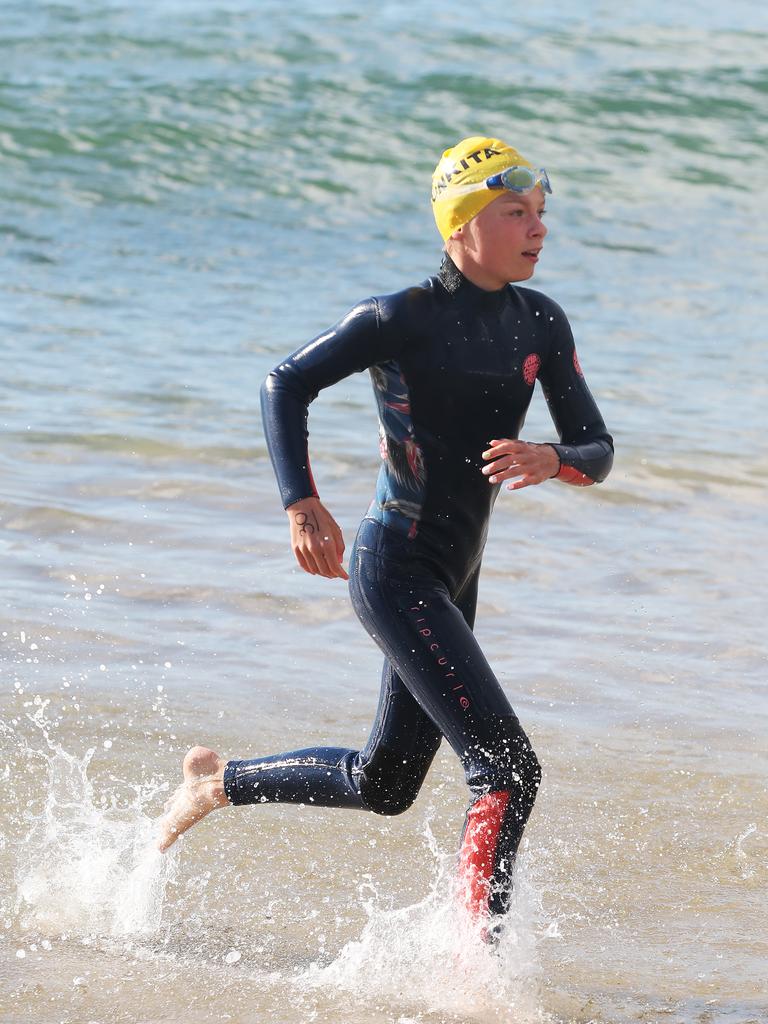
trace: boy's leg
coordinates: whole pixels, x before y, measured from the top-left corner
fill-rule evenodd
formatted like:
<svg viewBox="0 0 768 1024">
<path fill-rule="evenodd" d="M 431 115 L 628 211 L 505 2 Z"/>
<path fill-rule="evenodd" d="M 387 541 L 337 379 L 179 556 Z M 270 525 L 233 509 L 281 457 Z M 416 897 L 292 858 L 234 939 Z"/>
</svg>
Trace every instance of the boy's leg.
<svg viewBox="0 0 768 1024">
<path fill-rule="evenodd" d="M 440 734 L 389 664 L 384 663 L 378 708 L 369 739 L 362 751 L 338 747 L 314 747 L 248 760 L 232 760 L 226 766 L 223 776 L 226 797 L 235 805 L 272 802 L 309 804 L 370 810 L 386 815 L 398 814 L 407 809 L 415 798 L 440 742 Z"/>
<path fill-rule="evenodd" d="M 369 739 L 362 751 L 331 747 L 314 747 L 255 759 L 227 761 L 208 748 L 194 747 L 183 760 L 184 782 L 169 801 L 161 823 L 160 850 L 167 850 L 179 836 L 213 810 L 231 804 L 286 802 L 363 809 L 386 815 L 398 814 L 407 809 L 416 797 L 440 743 L 440 733 L 388 663 L 384 662 L 378 710 Z"/>
<path fill-rule="evenodd" d="M 417 565 L 411 573 L 396 570 L 391 561 L 369 550 L 358 553 L 358 569 L 351 588 L 355 609 L 374 637 L 406 686 L 461 759 L 472 797 L 462 841 L 460 865 L 466 884 L 467 901 L 473 913 L 500 914 L 506 910 L 514 858 L 542 776 L 532 747 L 471 630 L 477 579 L 473 576 L 454 603 L 444 584 L 425 574 Z"/>
</svg>

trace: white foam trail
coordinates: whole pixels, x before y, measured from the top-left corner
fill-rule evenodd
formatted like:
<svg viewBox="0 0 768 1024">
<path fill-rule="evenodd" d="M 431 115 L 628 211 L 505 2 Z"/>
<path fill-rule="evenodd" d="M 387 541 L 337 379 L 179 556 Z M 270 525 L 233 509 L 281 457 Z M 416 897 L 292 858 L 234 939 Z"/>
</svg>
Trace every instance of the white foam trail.
<svg viewBox="0 0 768 1024">
<path fill-rule="evenodd" d="M 160 927 L 165 891 L 176 870 L 176 857 L 161 854 L 155 849 L 154 824 L 142 811 L 141 806 L 149 797 L 138 793 L 134 804 L 121 810 L 100 808 L 94 803 L 92 786 L 86 772 L 94 750 L 77 759 L 46 738 L 51 754 L 34 752 L 45 759 L 47 773 L 45 806 L 19 853 L 16 870 L 18 912 L 23 926 L 50 933 L 93 934 L 116 936 L 153 934 Z"/>
<path fill-rule="evenodd" d="M 430 895 L 419 903 L 395 910 L 383 909 L 375 895 L 363 901 L 369 918 L 359 939 L 348 943 L 330 966 L 312 965 L 301 981 L 310 988 L 333 987 L 365 1003 L 382 1002 L 407 1010 L 455 1014 L 487 1024 L 494 1021 L 533 1024 L 547 1019 L 541 1008 L 536 940 L 540 911 L 536 894 L 527 879 L 523 857 L 517 865 L 513 898 L 502 936 L 495 947 L 483 942 L 477 926 L 466 919 L 454 892 L 455 856 L 438 853 L 433 837 L 427 833 L 437 868 Z"/>
</svg>

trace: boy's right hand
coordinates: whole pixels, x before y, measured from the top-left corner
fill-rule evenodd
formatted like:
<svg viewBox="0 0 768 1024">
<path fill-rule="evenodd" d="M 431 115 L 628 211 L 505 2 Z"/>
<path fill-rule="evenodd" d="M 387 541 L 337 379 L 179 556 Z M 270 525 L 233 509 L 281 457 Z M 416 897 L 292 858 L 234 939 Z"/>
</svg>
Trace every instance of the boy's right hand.
<svg viewBox="0 0 768 1024">
<path fill-rule="evenodd" d="M 318 498 L 308 497 L 292 504 L 286 510 L 290 523 L 291 545 L 298 563 L 303 570 L 311 574 L 332 578 L 348 579 L 348 575 L 341 563 L 345 548 L 341 530 L 335 520 Z"/>
</svg>

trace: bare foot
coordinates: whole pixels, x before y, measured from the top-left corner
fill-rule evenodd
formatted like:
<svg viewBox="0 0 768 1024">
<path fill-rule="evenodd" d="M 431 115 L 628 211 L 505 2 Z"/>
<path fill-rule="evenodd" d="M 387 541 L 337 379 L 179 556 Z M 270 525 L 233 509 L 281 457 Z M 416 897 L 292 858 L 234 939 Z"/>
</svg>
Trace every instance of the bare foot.
<svg viewBox="0 0 768 1024">
<path fill-rule="evenodd" d="M 178 837 L 216 808 L 226 806 L 228 801 L 224 791 L 223 776 L 227 761 L 208 748 L 198 746 L 192 748 L 186 755 L 183 762 L 184 781 L 167 802 L 160 823 L 158 847 L 161 852 L 165 852 L 175 842 Z"/>
</svg>

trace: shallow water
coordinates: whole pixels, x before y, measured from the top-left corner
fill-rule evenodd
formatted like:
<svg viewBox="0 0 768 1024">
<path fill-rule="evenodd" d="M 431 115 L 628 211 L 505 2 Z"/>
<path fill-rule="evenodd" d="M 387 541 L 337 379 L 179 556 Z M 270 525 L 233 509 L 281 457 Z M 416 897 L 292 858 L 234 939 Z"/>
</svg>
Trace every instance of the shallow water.
<svg viewBox="0 0 768 1024">
<path fill-rule="evenodd" d="M 765 237 L 766 16 L 751 3 L 677 8 L 649 1 L 624 12 L 594 1 L 569 14 L 543 4 L 501 24 L 496 7 L 429 5 L 416 32 L 410 8 L 392 2 L 365 14 L 345 2 L 292 7 L 217 3 L 4 5 L 0 35 L 0 335 L 2 347 L 0 486 L 0 770 L 9 798 L 0 814 L 0 1021 L 353 1021 L 745 1024 L 765 1020 L 768 710 L 763 619 L 766 449 Z M 362 744 L 375 706 L 380 658 L 355 621 L 343 586 L 294 571 L 258 417 L 257 390 L 266 369 L 365 295 L 396 289 L 434 272 L 441 254 L 425 196 L 436 153 L 477 129 L 513 139 L 551 170 L 550 236 L 533 284 L 563 304 L 573 324 L 582 364 L 618 446 L 615 470 L 603 487 L 582 491 L 554 486 L 500 496 L 484 568 L 477 631 L 544 763 L 545 779 L 521 857 L 511 929 L 494 958 L 450 916 L 449 879 L 466 795 L 456 763 L 443 751 L 415 807 L 395 820 L 293 807 L 248 808 L 211 817 L 163 860 L 148 850 L 153 824 L 189 745 L 202 741 L 238 756 L 321 742 Z M 369 383 L 360 375 L 321 395 L 311 413 L 313 464 L 324 497 L 350 540 L 371 493 L 378 446 Z M 553 437 L 540 395 L 524 432 L 530 440 Z"/>
</svg>

